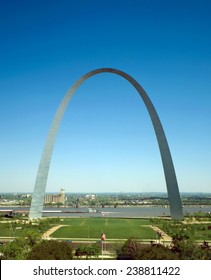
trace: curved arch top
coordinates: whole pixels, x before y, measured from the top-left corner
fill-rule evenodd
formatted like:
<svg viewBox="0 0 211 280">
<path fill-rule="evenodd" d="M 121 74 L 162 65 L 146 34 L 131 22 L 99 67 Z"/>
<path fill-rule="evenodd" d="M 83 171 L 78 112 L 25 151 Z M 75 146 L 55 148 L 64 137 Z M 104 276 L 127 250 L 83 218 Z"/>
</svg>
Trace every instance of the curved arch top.
<svg viewBox="0 0 211 280">
<path fill-rule="evenodd" d="M 29 219 L 37 219 L 42 217 L 42 212 L 47 181 L 51 158 L 56 138 L 60 125 L 61 121 L 72 96 L 84 81 L 97 74 L 104 73 L 111 73 L 119 75 L 131 83 L 138 92 L 144 103 L 147 109 L 151 119 L 157 139 L 162 161 L 165 177 L 170 209 L 171 217 L 174 219 L 183 219 L 183 214 L 181 200 L 177 180 L 171 155 L 166 137 L 159 117 L 150 99 L 147 94 L 141 86 L 136 80 L 126 73 L 112 68 L 101 68 L 89 72 L 83 76 L 77 81 L 75 83 L 66 94 L 58 108 L 49 131 L 44 147 L 39 165 L 32 198 L 32 201 L 29 214 Z"/>
</svg>

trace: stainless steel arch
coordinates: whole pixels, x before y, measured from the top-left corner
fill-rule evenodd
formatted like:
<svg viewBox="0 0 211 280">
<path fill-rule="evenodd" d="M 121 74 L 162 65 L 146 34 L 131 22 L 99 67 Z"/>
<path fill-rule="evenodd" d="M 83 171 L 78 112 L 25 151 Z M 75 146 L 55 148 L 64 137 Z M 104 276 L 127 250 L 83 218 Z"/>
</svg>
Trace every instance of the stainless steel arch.
<svg viewBox="0 0 211 280">
<path fill-rule="evenodd" d="M 144 102 L 149 114 L 154 128 L 158 143 L 162 160 L 166 183 L 171 215 L 172 219 L 183 219 L 183 213 L 180 195 L 177 180 L 171 155 L 166 137 L 161 123 L 157 113 L 150 99 L 144 90 L 138 82 L 129 75 L 122 71 L 110 68 L 101 68 L 89 72 L 85 75 L 80 78 L 70 89 L 66 94 L 63 99 L 56 113 L 49 131 L 44 147 L 39 166 L 35 183 L 31 206 L 30 208 L 29 219 L 37 219 L 42 217 L 42 212 L 46 187 L 49 168 L 54 145 L 61 121 L 71 98 L 74 93 L 81 84 L 90 77 L 104 72 L 116 74 L 124 78 L 130 82 L 136 89 Z"/>
</svg>

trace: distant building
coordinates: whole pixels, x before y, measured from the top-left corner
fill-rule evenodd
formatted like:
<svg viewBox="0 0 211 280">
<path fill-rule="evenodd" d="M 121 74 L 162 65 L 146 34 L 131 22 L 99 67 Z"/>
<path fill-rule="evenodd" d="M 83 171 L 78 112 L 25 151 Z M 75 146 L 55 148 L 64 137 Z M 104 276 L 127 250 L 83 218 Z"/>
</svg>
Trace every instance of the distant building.
<svg viewBox="0 0 211 280">
<path fill-rule="evenodd" d="M 54 204 L 59 203 L 65 204 L 66 200 L 65 190 L 63 189 L 62 188 L 59 194 L 49 194 L 45 195 L 44 202 L 46 204 L 50 203 Z"/>
<path fill-rule="evenodd" d="M 85 195 L 86 199 L 88 199 L 92 200 L 96 199 L 96 195 L 94 194 L 89 194 Z"/>
</svg>

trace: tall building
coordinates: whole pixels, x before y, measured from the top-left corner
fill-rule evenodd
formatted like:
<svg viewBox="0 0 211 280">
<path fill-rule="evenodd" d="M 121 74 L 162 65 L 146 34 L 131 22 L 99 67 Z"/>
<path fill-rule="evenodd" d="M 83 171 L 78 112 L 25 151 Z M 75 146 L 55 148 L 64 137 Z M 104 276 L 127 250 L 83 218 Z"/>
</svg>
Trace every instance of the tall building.
<svg viewBox="0 0 211 280">
<path fill-rule="evenodd" d="M 45 195 L 44 202 L 45 204 L 50 203 L 54 204 L 59 203 L 65 204 L 66 200 L 65 190 L 63 189 L 61 189 L 59 194 L 49 194 Z"/>
</svg>

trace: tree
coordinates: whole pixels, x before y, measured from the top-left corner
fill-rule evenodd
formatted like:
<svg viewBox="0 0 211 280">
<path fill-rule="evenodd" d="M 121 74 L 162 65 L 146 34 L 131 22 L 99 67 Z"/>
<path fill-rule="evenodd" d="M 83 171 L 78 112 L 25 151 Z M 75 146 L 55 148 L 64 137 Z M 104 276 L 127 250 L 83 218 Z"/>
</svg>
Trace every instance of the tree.
<svg viewBox="0 0 211 280">
<path fill-rule="evenodd" d="M 8 242 L 7 244 L 3 246 L 2 250 L 3 258 L 7 260 L 22 260 L 26 259 L 27 256 L 30 249 L 30 247 L 27 243 L 24 238 L 18 238 L 11 242 Z"/>
<path fill-rule="evenodd" d="M 31 230 L 27 230 L 24 235 L 24 240 L 25 238 L 26 242 L 30 247 L 31 248 L 32 248 L 36 245 L 40 243 L 41 243 L 41 234 L 35 231 Z"/>
<path fill-rule="evenodd" d="M 211 258 L 211 251 L 209 248 L 207 249 L 200 246 L 190 239 L 186 239 L 181 237 L 174 237 L 173 240 L 172 252 L 177 253 L 180 260 L 210 260 Z"/>
<path fill-rule="evenodd" d="M 48 241 L 43 241 L 32 249 L 28 255 L 27 260 L 71 260 L 73 257 L 73 248 L 70 243 L 64 242 L 63 242 L 52 240 Z"/>
<path fill-rule="evenodd" d="M 128 239 L 125 243 L 121 249 L 117 253 L 117 259 L 121 259 L 142 260 L 171 260 L 178 259 L 176 254 L 171 251 L 171 249 L 160 244 L 144 244 L 132 239 Z"/>
<path fill-rule="evenodd" d="M 95 243 L 96 244 L 80 244 L 76 250 L 75 255 L 78 258 L 84 256 L 85 256 L 87 260 L 90 257 L 94 256 L 98 257 L 101 251 L 99 244 Z"/>
<path fill-rule="evenodd" d="M 26 259 L 30 251 L 33 247 L 41 242 L 41 238 L 40 234 L 31 230 L 27 231 L 26 231 L 24 235 L 21 237 L 17 238 L 3 246 L 2 250 L 3 258 L 9 260 L 22 260 Z"/>
</svg>

